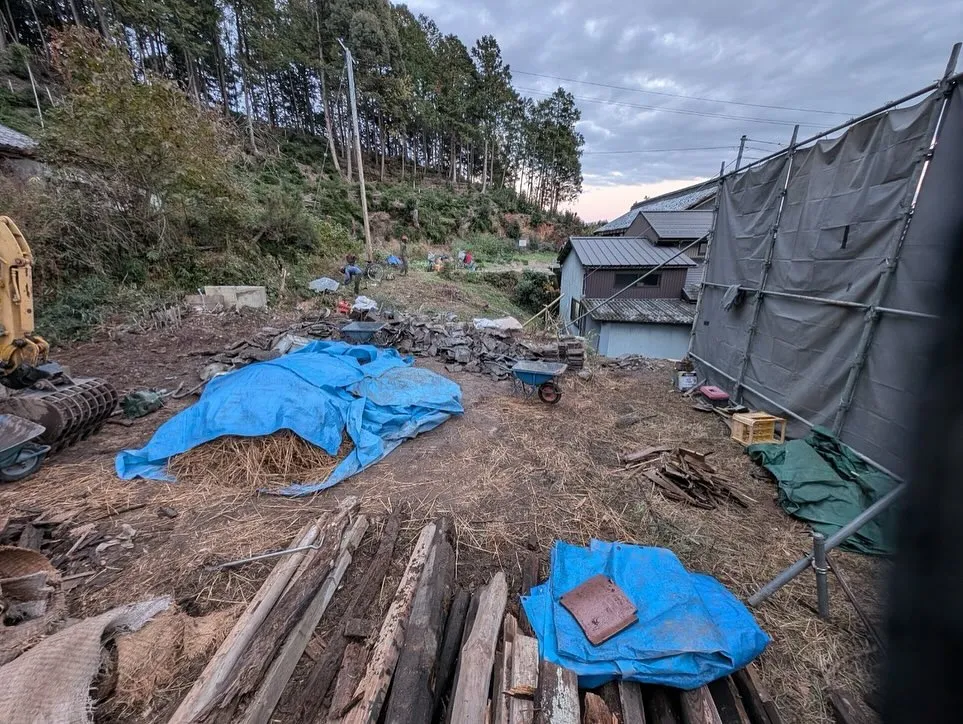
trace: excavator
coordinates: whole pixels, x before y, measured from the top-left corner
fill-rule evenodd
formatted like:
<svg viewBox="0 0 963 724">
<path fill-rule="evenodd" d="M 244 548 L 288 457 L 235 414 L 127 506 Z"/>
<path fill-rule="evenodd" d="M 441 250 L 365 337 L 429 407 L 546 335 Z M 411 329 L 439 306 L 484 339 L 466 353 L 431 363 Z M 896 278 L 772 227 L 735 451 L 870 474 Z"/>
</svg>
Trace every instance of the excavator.
<svg viewBox="0 0 963 724">
<path fill-rule="evenodd" d="M 0 215 L 0 386 L 0 437 L 0 481 L 21 480 L 37 470 L 46 456 L 87 437 L 101 427 L 117 406 L 118 394 L 112 385 L 102 379 L 73 377 L 60 365 L 48 359 L 50 345 L 35 333 L 32 275 L 33 258 L 26 240 L 15 223 L 8 217 Z"/>
</svg>

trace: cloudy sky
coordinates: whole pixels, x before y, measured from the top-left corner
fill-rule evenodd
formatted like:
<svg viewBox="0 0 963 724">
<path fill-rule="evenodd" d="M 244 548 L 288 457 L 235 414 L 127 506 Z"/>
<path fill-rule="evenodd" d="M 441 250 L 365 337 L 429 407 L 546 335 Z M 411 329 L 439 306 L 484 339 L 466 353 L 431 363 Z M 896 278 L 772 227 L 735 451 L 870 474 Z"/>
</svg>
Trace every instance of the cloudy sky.
<svg viewBox="0 0 963 724">
<path fill-rule="evenodd" d="M 793 123 L 800 123 L 803 138 L 920 88 L 941 77 L 953 42 L 963 39 L 963 0 L 643 0 L 409 0 L 409 9 L 431 15 L 443 32 L 456 34 L 469 46 L 484 33 L 497 37 L 519 92 L 540 100 L 560 84 L 575 96 L 582 113 L 584 193 L 573 207 L 587 220 L 610 219 L 625 212 L 633 202 L 716 174 L 722 161 L 734 161 L 741 135 L 750 137 L 746 158 L 757 158 L 790 140 Z"/>
</svg>

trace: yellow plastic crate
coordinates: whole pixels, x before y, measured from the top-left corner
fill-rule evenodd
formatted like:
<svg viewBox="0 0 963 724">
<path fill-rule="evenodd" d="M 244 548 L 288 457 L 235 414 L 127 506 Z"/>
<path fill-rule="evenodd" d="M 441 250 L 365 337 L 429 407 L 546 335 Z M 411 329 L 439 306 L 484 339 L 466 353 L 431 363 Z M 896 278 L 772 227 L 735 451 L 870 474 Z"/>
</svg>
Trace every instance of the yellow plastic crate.
<svg viewBox="0 0 963 724">
<path fill-rule="evenodd" d="M 763 412 L 752 412 L 750 413 L 737 413 L 732 416 L 732 423 L 731 438 L 745 445 L 761 443 L 785 443 L 786 429 L 786 419 L 777 417 Z"/>
</svg>

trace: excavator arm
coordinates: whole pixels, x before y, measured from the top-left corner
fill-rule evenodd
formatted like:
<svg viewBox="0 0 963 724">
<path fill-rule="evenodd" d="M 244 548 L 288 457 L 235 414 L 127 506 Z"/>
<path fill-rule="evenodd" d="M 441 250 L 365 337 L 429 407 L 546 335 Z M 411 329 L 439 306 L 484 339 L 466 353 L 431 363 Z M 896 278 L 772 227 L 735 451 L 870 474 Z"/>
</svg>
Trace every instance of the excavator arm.
<svg viewBox="0 0 963 724">
<path fill-rule="evenodd" d="M 32 255 L 28 244 L 17 226 L 9 217 L 0 216 L 0 383 L 7 384 L 24 372 L 25 367 L 34 368 L 46 363 L 49 351 L 48 343 L 34 333 L 34 306 L 32 276 Z"/>
</svg>

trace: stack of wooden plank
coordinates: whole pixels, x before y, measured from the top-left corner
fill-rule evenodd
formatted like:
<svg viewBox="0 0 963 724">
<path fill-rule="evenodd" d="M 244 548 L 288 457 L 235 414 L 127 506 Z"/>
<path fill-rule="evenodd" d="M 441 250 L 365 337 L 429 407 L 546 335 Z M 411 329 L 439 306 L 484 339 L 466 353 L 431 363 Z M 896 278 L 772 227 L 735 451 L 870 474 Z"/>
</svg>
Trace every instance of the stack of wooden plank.
<svg viewBox="0 0 963 724">
<path fill-rule="evenodd" d="M 757 502 L 733 489 L 731 480 L 717 471 L 707 460 L 707 454 L 696 452 L 685 448 L 660 446 L 644 448 L 624 456 L 622 460 L 626 470 L 632 471 L 670 500 L 682 502 L 704 509 L 714 509 L 720 504 L 731 500 L 744 507 Z"/>
</svg>

